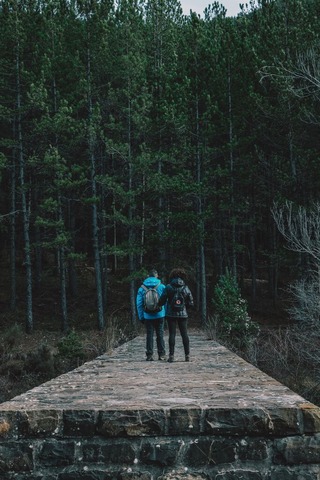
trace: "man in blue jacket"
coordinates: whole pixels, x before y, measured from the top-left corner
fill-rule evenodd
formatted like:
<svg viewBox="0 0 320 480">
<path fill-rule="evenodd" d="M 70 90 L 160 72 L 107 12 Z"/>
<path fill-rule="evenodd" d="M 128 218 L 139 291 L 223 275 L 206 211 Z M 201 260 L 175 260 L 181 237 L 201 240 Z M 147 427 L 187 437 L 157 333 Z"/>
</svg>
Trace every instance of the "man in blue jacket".
<svg viewBox="0 0 320 480">
<path fill-rule="evenodd" d="M 154 361 L 153 354 L 154 331 L 156 332 L 156 336 L 158 356 L 158 360 L 166 360 L 165 353 L 164 331 L 165 313 L 165 307 L 163 306 L 158 308 L 158 311 L 152 312 L 145 310 L 145 294 L 148 289 L 156 289 L 156 293 L 158 294 L 159 298 L 165 289 L 165 286 L 158 277 L 158 273 L 154 268 L 149 272 L 149 276 L 143 282 L 137 293 L 136 302 L 139 320 L 146 325 L 146 361 Z"/>
</svg>

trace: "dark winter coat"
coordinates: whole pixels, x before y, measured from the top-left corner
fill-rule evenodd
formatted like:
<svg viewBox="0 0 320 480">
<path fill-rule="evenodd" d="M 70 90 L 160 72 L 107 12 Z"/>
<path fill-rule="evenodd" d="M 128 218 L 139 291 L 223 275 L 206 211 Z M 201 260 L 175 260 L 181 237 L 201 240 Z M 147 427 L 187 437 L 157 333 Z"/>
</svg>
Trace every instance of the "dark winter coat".
<svg viewBox="0 0 320 480">
<path fill-rule="evenodd" d="M 165 289 L 160 298 L 159 305 L 166 305 L 166 316 L 170 318 L 188 318 L 188 314 L 187 309 L 189 307 L 193 307 L 194 303 L 192 294 L 189 288 L 185 283 L 184 280 L 179 277 L 171 280 L 170 284 L 167 285 Z M 173 299 L 175 293 L 175 289 L 182 287 L 181 291 L 184 298 L 185 302 L 184 308 L 180 311 L 173 311 L 172 308 L 171 303 Z"/>
</svg>

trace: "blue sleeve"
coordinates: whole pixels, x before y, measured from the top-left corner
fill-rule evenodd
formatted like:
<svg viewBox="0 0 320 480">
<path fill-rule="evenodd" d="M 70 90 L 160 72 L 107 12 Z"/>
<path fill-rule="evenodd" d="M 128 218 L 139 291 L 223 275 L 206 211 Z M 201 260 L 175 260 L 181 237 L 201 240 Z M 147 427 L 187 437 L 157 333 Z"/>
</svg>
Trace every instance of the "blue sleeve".
<svg viewBox="0 0 320 480">
<path fill-rule="evenodd" d="M 143 289 L 140 287 L 138 290 L 136 299 L 136 303 L 138 314 L 139 320 L 143 320 L 144 316 L 143 301 Z"/>
</svg>

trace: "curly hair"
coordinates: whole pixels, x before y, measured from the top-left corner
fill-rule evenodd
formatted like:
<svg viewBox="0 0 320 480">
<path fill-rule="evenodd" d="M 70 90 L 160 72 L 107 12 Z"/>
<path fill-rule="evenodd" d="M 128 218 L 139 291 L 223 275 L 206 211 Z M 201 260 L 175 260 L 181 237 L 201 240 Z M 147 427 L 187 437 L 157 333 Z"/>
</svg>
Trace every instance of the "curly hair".
<svg viewBox="0 0 320 480">
<path fill-rule="evenodd" d="M 187 276 L 186 271 L 182 268 L 175 268 L 173 269 L 172 269 L 169 275 L 169 280 L 171 280 L 174 278 L 180 277 L 181 278 L 184 280 L 186 280 Z"/>
</svg>

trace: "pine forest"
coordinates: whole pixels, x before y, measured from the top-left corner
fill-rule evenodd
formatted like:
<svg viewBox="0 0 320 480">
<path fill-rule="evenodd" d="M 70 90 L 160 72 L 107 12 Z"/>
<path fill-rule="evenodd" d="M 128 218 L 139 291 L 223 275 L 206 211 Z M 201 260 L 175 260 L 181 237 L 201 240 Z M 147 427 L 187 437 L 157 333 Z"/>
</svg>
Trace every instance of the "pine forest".
<svg viewBox="0 0 320 480">
<path fill-rule="evenodd" d="M 260 0 L 244 5 L 238 17 L 227 17 L 224 6 L 214 1 L 201 16 L 192 12 L 185 16 L 178 0 L 0 0 L 0 180 L 1 312 L 20 311 L 26 332 L 33 333 L 41 316 L 41 292 L 50 290 L 50 298 L 55 307 L 50 319 L 64 332 L 76 323 L 72 307 L 76 297 L 81 310 L 80 280 L 84 275 L 92 277 L 91 314 L 86 321 L 99 331 L 106 329 L 114 312 L 116 283 L 121 286 L 121 302 L 133 326 L 138 323 L 134 299 L 142 277 L 154 266 L 164 279 L 172 267 L 183 266 L 189 273 L 201 323 L 211 315 L 213 290 L 220 276 L 229 271 L 247 292 L 253 307 L 262 281 L 266 288 L 268 301 L 273 306 L 288 284 L 301 297 L 301 282 L 319 303 L 320 241 L 319 172 L 320 72 L 320 2 L 316 0 Z"/>
</svg>

